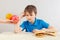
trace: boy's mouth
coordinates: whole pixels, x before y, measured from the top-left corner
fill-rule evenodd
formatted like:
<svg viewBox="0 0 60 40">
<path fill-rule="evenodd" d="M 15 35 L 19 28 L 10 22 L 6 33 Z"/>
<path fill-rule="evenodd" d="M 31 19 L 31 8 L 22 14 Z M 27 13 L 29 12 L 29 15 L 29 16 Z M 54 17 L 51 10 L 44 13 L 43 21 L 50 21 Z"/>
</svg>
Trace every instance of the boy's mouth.
<svg viewBox="0 0 60 40">
<path fill-rule="evenodd" d="M 32 19 L 27 19 L 30 20 Z"/>
<path fill-rule="evenodd" d="M 31 19 L 29 19 L 27 20 L 31 22 Z"/>
<path fill-rule="evenodd" d="M 28 20 L 31 21 L 31 19 Z"/>
</svg>

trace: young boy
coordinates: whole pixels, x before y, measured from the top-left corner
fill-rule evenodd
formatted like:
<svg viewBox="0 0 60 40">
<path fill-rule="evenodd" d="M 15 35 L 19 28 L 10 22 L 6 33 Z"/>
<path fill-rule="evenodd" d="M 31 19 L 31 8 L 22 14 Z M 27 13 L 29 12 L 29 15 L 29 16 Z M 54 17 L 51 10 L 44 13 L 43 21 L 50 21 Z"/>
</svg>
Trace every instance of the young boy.
<svg viewBox="0 0 60 40">
<path fill-rule="evenodd" d="M 22 12 L 22 15 L 20 17 L 20 21 L 17 23 L 15 28 L 15 32 L 18 32 L 16 33 L 23 31 L 25 29 L 26 32 L 34 32 L 32 33 L 39 32 L 43 32 L 43 33 L 51 31 L 55 32 L 55 28 L 51 26 L 47 23 L 44 21 L 40 19 L 38 19 L 36 18 L 37 10 L 35 6 L 33 5 L 28 5 L 25 9 L 23 14 Z M 27 21 L 24 21 L 20 26 L 21 19 L 24 17 L 26 17 Z M 44 28 L 46 29 L 43 29 Z"/>
</svg>

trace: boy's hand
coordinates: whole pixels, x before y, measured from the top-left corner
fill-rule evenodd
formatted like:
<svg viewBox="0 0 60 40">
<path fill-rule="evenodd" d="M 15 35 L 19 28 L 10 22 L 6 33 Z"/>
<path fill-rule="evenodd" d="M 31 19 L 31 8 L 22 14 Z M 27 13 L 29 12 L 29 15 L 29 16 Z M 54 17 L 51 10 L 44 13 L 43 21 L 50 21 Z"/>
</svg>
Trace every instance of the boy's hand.
<svg viewBox="0 0 60 40">
<path fill-rule="evenodd" d="M 36 29 L 34 30 L 33 31 L 36 37 L 44 37 L 45 35 L 45 31 Z"/>
<path fill-rule="evenodd" d="M 44 30 L 40 30 L 36 29 L 32 31 L 34 32 L 32 33 L 45 33 L 45 31 Z"/>
<path fill-rule="evenodd" d="M 20 14 L 20 18 L 21 18 L 25 17 L 25 13 L 23 11 L 21 15 Z"/>
</svg>

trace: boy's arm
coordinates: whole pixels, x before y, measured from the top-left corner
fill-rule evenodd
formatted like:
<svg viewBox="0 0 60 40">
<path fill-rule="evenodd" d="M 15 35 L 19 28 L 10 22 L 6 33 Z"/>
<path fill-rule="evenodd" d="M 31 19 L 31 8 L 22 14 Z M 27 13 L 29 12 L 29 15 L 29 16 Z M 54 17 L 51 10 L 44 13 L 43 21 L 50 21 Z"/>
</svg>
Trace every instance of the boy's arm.
<svg viewBox="0 0 60 40">
<path fill-rule="evenodd" d="M 53 26 L 49 26 L 47 29 L 43 29 L 44 32 L 45 30 L 45 34 L 52 36 L 56 36 L 57 31 L 56 30 Z"/>
<path fill-rule="evenodd" d="M 46 29 L 42 29 L 46 32 L 56 32 L 56 30 L 53 26 L 50 26 Z"/>
<path fill-rule="evenodd" d="M 57 32 L 57 31 L 53 26 L 49 26 L 49 28 L 47 29 L 45 29 L 46 34 L 48 35 L 55 36 Z"/>
<path fill-rule="evenodd" d="M 21 32 L 22 28 L 18 25 L 20 25 L 20 20 L 16 25 L 15 23 L 15 27 L 14 32 L 17 33 Z"/>
<path fill-rule="evenodd" d="M 37 29 L 33 30 L 33 33 L 52 33 L 56 33 L 56 29 L 52 26 L 50 26 L 46 29 L 39 30 Z M 54 34 L 50 34 L 52 35 Z"/>
<path fill-rule="evenodd" d="M 19 17 L 19 21 L 16 25 L 15 23 L 15 27 L 14 32 L 17 33 L 21 32 L 22 30 L 22 28 L 20 26 L 21 20 L 24 16 L 24 13 L 22 13 Z"/>
</svg>

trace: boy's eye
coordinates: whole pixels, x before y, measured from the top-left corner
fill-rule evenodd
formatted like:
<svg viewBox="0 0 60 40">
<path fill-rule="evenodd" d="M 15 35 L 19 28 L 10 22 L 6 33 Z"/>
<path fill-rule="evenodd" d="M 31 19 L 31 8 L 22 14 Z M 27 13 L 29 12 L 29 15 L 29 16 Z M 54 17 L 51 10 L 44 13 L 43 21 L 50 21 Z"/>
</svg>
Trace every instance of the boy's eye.
<svg viewBox="0 0 60 40">
<path fill-rule="evenodd" d="M 28 16 L 33 16 L 31 15 L 25 15 Z"/>
</svg>

